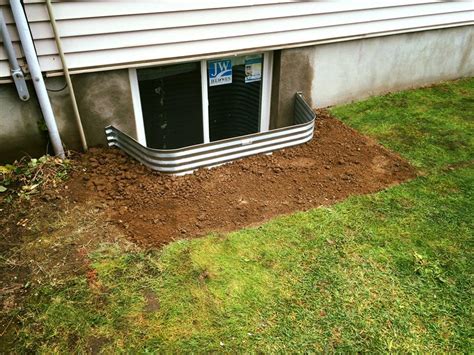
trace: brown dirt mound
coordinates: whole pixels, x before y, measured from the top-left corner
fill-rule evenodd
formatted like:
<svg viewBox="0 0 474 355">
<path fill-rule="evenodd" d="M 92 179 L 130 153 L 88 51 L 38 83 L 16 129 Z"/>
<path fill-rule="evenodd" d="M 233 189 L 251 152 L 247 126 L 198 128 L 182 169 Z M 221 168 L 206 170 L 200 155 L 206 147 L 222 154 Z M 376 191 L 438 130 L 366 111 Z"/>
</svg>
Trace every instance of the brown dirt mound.
<svg viewBox="0 0 474 355">
<path fill-rule="evenodd" d="M 319 115 L 314 139 L 307 144 L 266 155 L 252 157 L 211 169 L 201 169 L 193 174 L 179 177 L 164 175 L 152 171 L 115 149 L 92 149 L 81 157 L 81 169 L 77 169 L 68 185 L 67 194 L 76 202 L 93 200 L 96 207 L 105 212 L 109 222 L 118 225 L 132 241 L 147 246 L 159 246 L 176 238 L 193 237 L 216 231 L 227 231 L 263 222 L 274 216 L 333 203 L 355 194 L 371 193 L 415 177 L 415 171 L 407 162 L 370 139 L 361 135 L 322 111 Z"/>
</svg>

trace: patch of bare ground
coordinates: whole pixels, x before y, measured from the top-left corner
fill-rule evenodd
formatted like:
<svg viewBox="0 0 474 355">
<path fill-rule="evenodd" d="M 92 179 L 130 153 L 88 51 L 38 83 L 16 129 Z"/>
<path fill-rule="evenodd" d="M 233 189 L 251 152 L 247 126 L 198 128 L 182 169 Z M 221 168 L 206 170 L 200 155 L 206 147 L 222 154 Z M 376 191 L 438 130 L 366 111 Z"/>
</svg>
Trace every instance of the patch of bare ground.
<svg viewBox="0 0 474 355">
<path fill-rule="evenodd" d="M 120 229 L 133 242 L 146 246 L 159 246 L 178 238 L 198 236 L 217 231 L 228 231 L 263 222 L 275 216 L 334 203 L 351 195 L 371 193 L 415 177 L 415 171 L 405 160 L 328 115 L 327 111 L 320 110 L 314 139 L 307 144 L 266 155 L 252 157 L 211 169 L 200 169 L 193 174 L 179 177 L 164 175 L 151 171 L 115 149 L 93 149 L 82 157 L 80 164 L 82 169 L 77 172 L 70 183 L 69 195 L 76 201 L 95 201 L 104 210 L 108 220 Z"/>
<path fill-rule="evenodd" d="M 134 249 L 134 245 L 126 240 L 119 230 L 105 218 L 96 204 L 89 202 L 79 204 L 67 194 L 67 184 L 53 190 L 44 191 L 28 200 L 18 200 L 10 204 L 3 204 L 0 200 L 0 218 L 1 222 L 0 245 L 0 349 L 12 348 L 15 335 L 21 322 L 19 316 L 23 310 L 23 300 L 35 286 L 59 287 L 76 275 L 85 275 L 91 288 L 95 286 L 95 275 L 88 256 L 90 252 L 96 250 L 100 244 L 105 242 L 118 243 L 126 249 Z"/>
</svg>

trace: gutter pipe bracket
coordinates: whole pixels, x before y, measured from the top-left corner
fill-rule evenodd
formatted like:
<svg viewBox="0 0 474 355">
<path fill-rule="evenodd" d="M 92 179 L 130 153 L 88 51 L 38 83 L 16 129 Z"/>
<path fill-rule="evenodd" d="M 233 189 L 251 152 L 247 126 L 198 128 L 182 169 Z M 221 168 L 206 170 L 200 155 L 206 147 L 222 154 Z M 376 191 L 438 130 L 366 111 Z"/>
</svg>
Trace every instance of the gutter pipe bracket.
<svg viewBox="0 0 474 355">
<path fill-rule="evenodd" d="M 18 93 L 19 97 L 22 101 L 28 101 L 30 97 L 28 89 L 26 84 L 25 77 L 21 69 L 17 68 L 19 69 L 14 70 L 10 70 Z"/>
</svg>

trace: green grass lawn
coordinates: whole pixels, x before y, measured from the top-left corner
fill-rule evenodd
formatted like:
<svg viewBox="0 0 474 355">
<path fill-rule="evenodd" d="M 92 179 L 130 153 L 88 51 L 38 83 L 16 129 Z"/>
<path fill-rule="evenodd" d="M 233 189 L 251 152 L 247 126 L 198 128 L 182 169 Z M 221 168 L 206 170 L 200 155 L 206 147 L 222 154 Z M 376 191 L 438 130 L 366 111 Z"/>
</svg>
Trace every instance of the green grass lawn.
<svg viewBox="0 0 474 355">
<path fill-rule="evenodd" d="M 333 109 L 332 113 L 360 131 L 374 137 L 412 162 L 422 173 L 418 179 L 372 195 L 352 197 L 342 203 L 276 219 L 257 228 L 251 228 L 228 234 L 172 243 L 160 251 L 125 250 L 117 245 L 107 244 L 90 254 L 91 266 L 97 273 L 96 287 L 91 288 L 85 276 L 68 279 L 56 286 L 38 286 L 32 291 L 20 314 L 22 325 L 16 345 L 17 350 L 64 351 L 83 351 L 98 343 L 104 351 L 259 351 L 348 351 L 473 352 L 473 226 L 473 145 L 474 79 L 467 79 L 428 88 L 392 94 Z"/>
<path fill-rule="evenodd" d="M 429 173 L 433 173 L 433 169 L 441 168 L 451 164 L 471 162 L 473 158 L 474 134 L 473 130 L 474 120 L 474 80 L 469 79 L 442 84 L 418 90 L 410 90 L 373 98 L 360 102 L 334 108 L 330 111 L 335 115 L 359 131 L 371 136 L 389 148 L 401 154 L 417 167 Z"/>
</svg>

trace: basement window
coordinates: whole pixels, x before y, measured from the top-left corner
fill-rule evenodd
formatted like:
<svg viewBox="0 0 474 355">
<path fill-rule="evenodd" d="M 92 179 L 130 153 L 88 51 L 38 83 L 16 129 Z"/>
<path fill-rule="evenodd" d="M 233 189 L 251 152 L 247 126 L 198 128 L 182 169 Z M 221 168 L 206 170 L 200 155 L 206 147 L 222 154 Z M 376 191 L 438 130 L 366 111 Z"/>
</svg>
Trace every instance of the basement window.
<svg viewBox="0 0 474 355">
<path fill-rule="evenodd" d="M 208 87 L 209 109 L 209 123 L 210 141 L 213 141 L 240 136 L 259 132 L 262 79 L 261 71 L 262 67 L 262 55 L 246 57 L 242 56 L 233 58 L 228 62 L 231 64 L 232 82 L 223 84 L 211 86 L 211 74 L 215 71 L 214 67 L 222 63 L 222 61 L 209 61 L 208 64 Z M 245 64 L 251 62 L 258 64 L 259 68 L 256 69 L 252 79 L 249 75 L 253 64 Z"/>
<path fill-rule="evenodd" d="M 195 62 L 137 69 L 130 69 L 130 75 L 138 139 L 139 143 L 150 148 L 161 149 L 174 149 L 267 131 L 269 127 L 270 99 L 270 91 L 272 72 L 272 52 L 235 56 Z"/>
<path fill-rule="evenodd" d="M 148 147 L 159 149 L 171 149 L 203 143 L 201 76 L 199 63 L 186 63 L 161 67 L 139 69 L 137 72 L 145 135 Z"/>
</svg>

